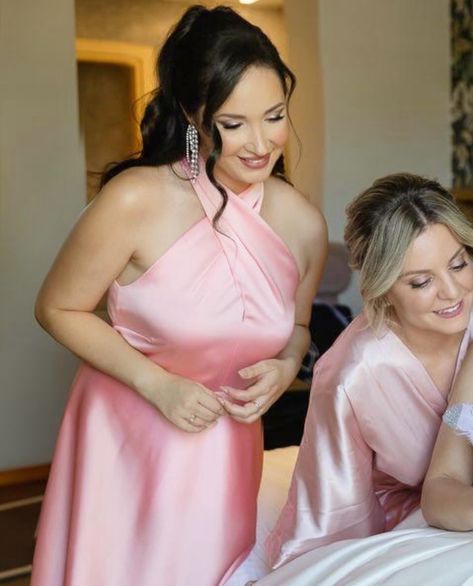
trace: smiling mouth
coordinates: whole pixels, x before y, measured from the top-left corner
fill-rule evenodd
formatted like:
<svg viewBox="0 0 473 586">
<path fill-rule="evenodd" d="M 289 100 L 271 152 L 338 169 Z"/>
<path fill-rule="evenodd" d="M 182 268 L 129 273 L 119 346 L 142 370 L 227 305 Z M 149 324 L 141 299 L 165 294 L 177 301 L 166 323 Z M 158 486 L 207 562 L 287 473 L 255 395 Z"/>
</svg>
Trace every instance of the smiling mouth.
<svg viewBox="0 0 473 586">
<path fill-rule="evenodd" d="M 240 161 L 246 166 L 253 169 L 260 169 L 265 167 L 269 162 L 271 154 L 269 153 L 261 157 L 239 157 Z"/>
<path fill-rule="evenodd" d="M 462 313 L 463 307 L 463 300 L 454 305 L 441 310 L 434 311 L 435 314 L 441 317 L 448 318 L 455 317 Z"/>
</svg>

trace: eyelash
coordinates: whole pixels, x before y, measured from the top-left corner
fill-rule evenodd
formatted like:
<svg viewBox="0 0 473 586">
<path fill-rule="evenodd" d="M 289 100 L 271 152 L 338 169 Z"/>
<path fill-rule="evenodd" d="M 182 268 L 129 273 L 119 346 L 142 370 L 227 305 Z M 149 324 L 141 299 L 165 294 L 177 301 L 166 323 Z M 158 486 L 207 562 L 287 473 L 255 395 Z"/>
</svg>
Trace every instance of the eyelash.
<svg viewBox="0 0 473 586">
<path fill-rule="evenodd" d="M 221 122 L 222 128 L 225 130 L 235 130 L 241 127 L 242 125 L 241 123 L 233 124 L 228 124 Z M 267 119 L 265 120 L 272 123 L 285 119 L 285 115 L 283 114 L 279 114 L 275 116 Z"/>
<path fill-rule="evenodd" d="M 285 115 L 283 114 L 279 114 L 271 118 L 268 118 L 267 121 L 272 122 L 276 122 L 284 119 L 285 117 Z"/>
<path fill-rule="evenodd" d="M 223 123 L 221 123 L 223 129 L 228 130 L 234 130 L 238 129 L 241 125 L 241 123 L 236 124 L 234 125 L 230 125 Z"/>
<path fill-rule="evenodd" d="M 463 260 L 460 264 L 453 266 L 452 265 L 452 270 L 456 271 L 457 272 L 461 271 L 461 270 L 467 266 L 468 262 L 465 260 Z"/>
<path fill-rule="evenodd" d="M 421 283 L 410 283 L 411 288 L 414 289 L 419 289 L 424 288 L 430 283 L 432 279 L 430 277 L 429 279 Z"/>
<path fill-rule="evenodd" d="M 414 289 L 419 289 L 424 288 L 433 280 L 430 278 L 425 281 L 421 283 L 410 283 L 411 288 Z M 468 262 L 464 259 L 460 264 L 452 266 L 451 269 L 452 270 L 456 272 L 460 272 L 461 270 L 467 266 Z"/>
</svg>

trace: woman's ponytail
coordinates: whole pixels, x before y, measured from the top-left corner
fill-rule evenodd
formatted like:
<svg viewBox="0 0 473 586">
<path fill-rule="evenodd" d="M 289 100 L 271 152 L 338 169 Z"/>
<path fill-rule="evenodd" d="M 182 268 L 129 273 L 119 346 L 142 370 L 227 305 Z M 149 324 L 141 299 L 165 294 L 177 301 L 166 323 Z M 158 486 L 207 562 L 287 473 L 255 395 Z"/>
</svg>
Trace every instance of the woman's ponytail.
<svg viewBox="0 0 473 586">
<path fill-rule="evenodd" d="M 116 164 L 112 163 L 104 172 L 101 179 L 101 187 L 121 172 L 129 168 L 137 166 L 157 166 L 169 164 L 181 159 L 185 154 L 185 142 L 186 128 L 188 123 L 182 107 L 178 100 L 179 90 L 176 80 L 176 69 L 185 57 L 190 43 L 186 43 L 186 38 L 189 34 L 197 19 L 209 11 L 202 6 L 193 6 L 185 14 L 169 34 L 160 52 L 156 66 L 156 74 L 159 85 L 152 93 L 140 124 L 142 147 L 141 151 L 135 156 Z"/>
</svg>

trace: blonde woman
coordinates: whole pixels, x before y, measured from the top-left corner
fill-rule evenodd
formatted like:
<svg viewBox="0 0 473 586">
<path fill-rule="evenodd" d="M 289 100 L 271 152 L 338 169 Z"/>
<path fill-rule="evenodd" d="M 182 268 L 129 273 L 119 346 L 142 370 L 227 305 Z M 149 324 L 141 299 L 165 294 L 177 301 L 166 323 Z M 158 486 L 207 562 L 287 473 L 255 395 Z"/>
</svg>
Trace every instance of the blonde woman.
<svg viewBox="0 0 473 586">
<path fill-rule="evenodd" d="M 444 415 L 428 472 L 424 483 L 422 495 L 422 512 L 427 522 L 431 525 L 453 531 L 473 531 L 473 386 L 473 346 L 467 354 L 451 396 L 449 406 Z"/>
<path fill-rule="evenodd" d="M 454 203 L 452 196 L 437 182 L 409 174 L 396 174 L 379 179 L 349 205 L 345 236 L 353 267 L 359 270 L 364 309 L 316 365 L 304 436 L 286 504 L 267 544 L 272 567 L 278 567 L 307 551 L 335 541 L 377 534 L 391 529 L 419 506 L 421 489 L 451 386 L 471 338 L 470 316 L 473 293 L 473 267 L 470 255 L 473 248 L 473 229 Z"/>
</svg>

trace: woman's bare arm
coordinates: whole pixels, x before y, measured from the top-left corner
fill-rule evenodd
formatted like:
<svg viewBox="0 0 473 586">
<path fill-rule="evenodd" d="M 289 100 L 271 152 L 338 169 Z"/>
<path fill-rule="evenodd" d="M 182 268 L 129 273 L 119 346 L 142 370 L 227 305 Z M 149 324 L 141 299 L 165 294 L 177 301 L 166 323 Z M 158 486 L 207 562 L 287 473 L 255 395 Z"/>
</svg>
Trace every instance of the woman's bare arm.
<svg viewBox="0 0 473 586">
<path fill-rule="evenodd" d="M 435 446 L 430 466 L 424 483 L 422 495 L 422 509 L 425 519 L 431 525 L 449 530 L 462 531 L 473 530 L 473 448 L 467 439 L 459 435 L 446 425 L 442 423 Z M 473 345 L 468 351 L 456 380 L 450 399 L 450 405 L 461 403 L 473 403 Z"/>
<path fill-rule="evenodd" d="M 35 307 L 35 314 L 38 321 L 54 338 L 82 359 L 101 371 L 119 380 L 139 393 L 156 406 L 175 424 L 188 431 L 197 431 L 187 420 L 188 415 L 198 413 L 200 418 L 212 421 L 223 411 L 215 396 L 199 385 L 168 373 L 130 345 L 110 326 L 92 312 L 113 281 L 122 271 L 136 252 L 137 238 L 142 224 L 146 219 L 148 208 L 143 203 L 147 196 L 141 191 L 147 187 L 140 184 L 132 172 L 111 182 L 83 213 L 60 251 L 40 290 Z M 205 409 L 197 408 L 197 403 L 205 403 Z M 172 385 L 173 393 L 168 392 Z"/>
</svg>

